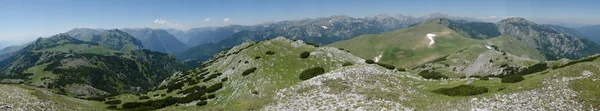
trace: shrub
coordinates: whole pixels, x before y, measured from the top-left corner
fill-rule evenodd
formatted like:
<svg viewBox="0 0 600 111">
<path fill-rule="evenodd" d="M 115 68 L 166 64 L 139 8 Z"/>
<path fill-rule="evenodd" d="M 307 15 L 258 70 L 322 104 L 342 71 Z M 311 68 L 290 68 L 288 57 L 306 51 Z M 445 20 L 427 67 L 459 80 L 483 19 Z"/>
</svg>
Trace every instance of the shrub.
<svg viewBox="0 0 600 111">
<path fill-rule="evenodd" d="M 384 67 L 388 69 L 395 69 L 395 66 L 387 64 L 379 63 L 375 63 L 378 65 Z"/>
<path fill-rule="evenodd" d="M 260 59 L 261 57 L 260 56 L 256 56 L 255 59 Z"/>
<path fill-rule="evenodd" d="M 309 57 L 310 53 L 311 52 L 302 52 L 300 55 L 301 58 L 305 58 Z"/>
<path fill-rule="evenodd" d="M 206 101 L 201 101 L 195 104 L 198 106 L 202 106 L 207 105 L 208 102 Z"/>
<path fill-rule="evenodd" d="M 449 88 L 441 88 L 434 91 L 434 92 L 450 96 L 469 96 L 481 94 L 486 93 L 488 92 L 488 88 L 484 87 L 480 87 L 468 85 L 460 85 L 460 86 Z"/>
<path fill-rule="evenodd" d="M 481 77 L 478 79 L 483 80 L 489 80 L 489 77 L 485 76 L 486 77 Z"/>
<path fill-rule="evenodd" d="M 406 69 L 398 67 L 397 70 L 401 72 L 406 71 Z"/>
<path fill-rule="evenodd" d="M 150 97 L 146 96 L 142 96 L 138 98 L 141 100 L 150 99 Z"/>
<path fill-rule="evenodd" d="M 118 107 L 114 105 L 110 105 L 112 106 L 107 106 L 107 109 L 116 109 Z"/>
<path fill-rule="evenodd" d="M 319 75 L 325 73 L 325 69 L 321 67 L 314 67 L 316 68 L 312 68 L 305 70 L 302 72 L 301 73 L 299 78 L 302 80 L 307 80 L 314 77 Z"/>
<path fill-rule="evenodd" d="M 222 83 L 219 83 L 215 84 L 207 88 L 206 91 L 208 93 L 216 92 L 217 91 L 223 87 L 223 84 Z"/>
<path fill-rule="evenodd" d="M 221 82 L 224 82 L 228 80 L 228 77 L 225 77 L 221 79 Z"/>
<path fill-rule="evenodd" d="M 364 61 L 367 63 L 370 64 L 376 63 L 372 60 L 369 59 Z"/>
<path fill-rule="evenodd" d="M 343 66 L 350 66 L 354 64 L 350 62 L 346 62 L 341 65 Z"/>
<path fill-rule="evenodd" d="M 211 75 L 207 78 L 202 81 L 206 82 L 215 78 L 223 74 L 221 73 L 215 73 L 217 74 L 213 74 Z"/>
<path fill-rule="evenodd" d="M 267 51 L 266 54 L 269 55 L 274 55 L 276 53 L 272 51 Z"/>
<path fill-rule="evenodd" d="M 206 98 L 211 99 L 216 98 L 216 95 L 214 94 L 210 94 L 206 96 L 208 97 Z"/>
<path fill-rule="evenodd" d="M 514 83 L 519 82 L 525 79 L 520 75 L 512 75 L 510 76 L 502 77 L 501 80 L 502 83 Z"/>
<path fill-rule="evenodd" d="M 111 104 L 112 105 L 117 104 L 121 104 L 122 101 L 120 100 L 109 100 L 111 101 L 106 101 L 105 104 Z"/>
<path fill-rule="evenodd" d="M 242 75 L 245 76 L 246 76 L 256 71 L 258 69 L 255 67 L 248 69 L 243 72 Z"/>
<path fill-rule="evenodd" d="M 309 42 L 304 42 L 308 45 L 311 45 L 315 47 L 319 47 L 319 46 L 313 43 Z"/>
<path fill-rule="evenodd" d="M 441 74 L 441 73 L 433 71 L 423 71 L 418 74 L 419 75 L 426 79 L 447 79 L 448 77 L 444 75 Z"/>
<path fill-rule="evenodd" d="M 129 103 L 125 103 L 121 106 L 124 108 L 136 108 L 140 106 L 141 104 L 138 102 L 127 102 Z"/>
<path fill-rule="evenodd" d="M 184 82 L 180 82 L 170 85 L 167 86 L 167 93 L 169 93 L 184 86 Z"/>
</svg>

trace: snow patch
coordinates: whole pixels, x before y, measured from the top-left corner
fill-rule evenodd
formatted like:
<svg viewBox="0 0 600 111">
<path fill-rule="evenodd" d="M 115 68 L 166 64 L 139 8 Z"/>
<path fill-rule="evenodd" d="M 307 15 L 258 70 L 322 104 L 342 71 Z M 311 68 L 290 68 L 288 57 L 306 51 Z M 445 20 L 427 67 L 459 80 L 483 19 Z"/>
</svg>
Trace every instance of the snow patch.
<svg viewBox="0 0 600 111">
<path fill-rule="evenodd" d="M 379 55 L 375 57 L 374 56 L 374 60 L 373 58 L 374 62 L 378 62 L 382 56 L 382 54 Z"/>
<path fill-rule="evenodd" d="M 487 48 L 491 50 L 492 48 L 490 46 L 486 45 L 486 49 Z"/>
<path fill-rule="evenodd" d="M 328 27 L 326 26 L 320 26 L 324 29 L 328 29 Z"/>
<path fill-rule="evenodd" d="M 431 43 L 430 41 L 429 46 L 433 45 L 435 41 L 434 41 L 433 37 L 437 36 L 434 34 L 429 33 L 425 36 L 429 37 L 427 38 L 431 40 Z"/>
</svg>

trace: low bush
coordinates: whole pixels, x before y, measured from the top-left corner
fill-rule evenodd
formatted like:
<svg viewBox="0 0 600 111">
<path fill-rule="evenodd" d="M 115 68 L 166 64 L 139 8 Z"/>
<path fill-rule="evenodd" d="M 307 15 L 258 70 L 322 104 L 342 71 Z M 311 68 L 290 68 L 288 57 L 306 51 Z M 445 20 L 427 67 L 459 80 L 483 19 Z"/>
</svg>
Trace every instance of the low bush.
<svg viewBox="0 0 600 111">
<path fill-rule="evenodd" d="M 276 53 L 272 51 L 267 51 L 266 54 L 269 55 L 274 55 Z"/>
<path fill-rule="evenodd" d="M 501 78 L 501 82 L 504 83 L 514 83 L 519 82 L 524 80 L 524 78 L 520 75 L 513 75 L 509 76 L 506 76 Z"/>
<path fill-rule="evenodd" d="M 208 77 L 202 81 L 206 82 L 215 78 L 223 74 L 221 73 L 215 73 L 217 74 L 213 74 Z"/>
<path fill-rule="evenodd" d="M 223 87 L 223 83 L 219 83 L 215 84 L 211 86 L 206 89 L 206 92 L 209 93 L 215 92 L 219 90 Z"/>
<path fill-rule="evenodd" d="M 433 71 L 423 71 L 418 74 L 419 75 L 426 79 L 447 79 L 448 77 L 444 75 L 441 74 L 441 73 Z"/>
<path fill-rule="evenodd" d="M 195 104 L 198 106 L 203 106 L 207 105 L 208 102 L 206 101 L 201 101 Z"/>
<path fill-rule="evenodd" d="M 434 92 L 450 96 L 469 96 L 481 94 L 486 93 L 488 92 L 488 88 L 484 87 L 473 86 L 469 85 L 460 85 L 460 86 L 449 88 L 441 88 L 434 91 Z"/>
<path fill-rule="evenodd" d="M 206 96 L 208 97 L 206 98 L 211 99 L 216 98 L 216 95 L 214 94 L 210 94 Z"/>
<path fill-rule="evenodd" d="M 369 60 L 365 60 L 365 61 L 367 64 L 371 64 L 376 63 L 372 60 L 368 59 Z"/>
<path fill-rule="evenodd" d="M 485 76 L 483 77 L 479 77 L 480 80 L 489 80 L 489 77 Z"/>
<path fill-rule="evenodd" d="M 106 101 L 105 104 L 111 104 L 112 105 L 117 104 L 121 104 L 122 101 L 120 100 L 109 100 L 111 101 Z"/>
<path fill-rule="evenodd" d="M 146 96 L 142 96 L 138 98 L 141 100 L 150 99 L 150 97 Z"/>
<path fill-rule="evenodd" d="M 184 82 L 177 82 L 179 83 L 172 84 L 167 86 L 167 93 L 169 93 L 180 88 L 184 86 Z"/>
<path fill-rule="evenodd" d="M 321 67 L 314 67 L 316 68 L 312 68 L 305 70 L 302 72 L 301 73 L 299 78 L 302 80 L 307 80 L 314 77 L 319 75 L 325 73 L 325 69 Z"/>
<path fill-rule="evenodd" d="M 221 79 L 221 82 L 224 82 L 228 80 L 228 77 L 225 77 Z"/>
<path fill-rule="evenodd" d="M 404 71 L 406 71 L 406 69 L 398 67 L 397 69 L 396 67 L 397 71 L 403 72 Z"/>
<path fill-rule="evenodd" d="M 300 55 L 301 58 L 308 58 L 310 56 L 310 52 L 302 52 Z"/>
<path fill-rule="evenodd" d="M 246 76 L 256 71 L 258 69 L 255 67 L 248 69 L 243 72 L 242 75 L 245 76 Z"/>
<path fill-rule="evenodd" d="M 142 105 L 140 104 L 142 103 L 136 102 L 127 102 L 129 103 L 125 103 L 121 106 L 124 108 L 136 108 Z"/>
<path fill-rule="evenodd" d="M 386 68 L 387 69 L 395 69 L 395 66 L 387 64 L 379 63 L 375 63 L 378 65 Z"/>
<path fill-rule="evenodd" d="M 309 42 L 304 42 L 308 45 L 311 45 L 315 47 L 319 47 L 319 46 L 313 43 Z"/>
<path fill-rule="evenodd" d="M 118 107 L 114 105 L 110 105 L 112 106 L 107 106 L 107 109 L 116 109 Z"/>
<path fill-rule="evenodd" d="M 261 57 L 260 56 L 256 56 L 255 59 L 260 59 Z"/>
<path fill-rule="evenodd" d="M 350 62 L 346 62 L 341 65 L 343 66 L 350 66 L 354 64 Z"/>
</svg>

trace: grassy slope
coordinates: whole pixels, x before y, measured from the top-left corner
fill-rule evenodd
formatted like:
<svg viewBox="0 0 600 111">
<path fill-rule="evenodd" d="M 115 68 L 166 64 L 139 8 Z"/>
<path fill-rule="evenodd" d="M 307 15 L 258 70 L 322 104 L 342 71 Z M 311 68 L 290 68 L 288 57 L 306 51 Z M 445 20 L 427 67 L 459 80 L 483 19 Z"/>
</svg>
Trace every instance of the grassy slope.
<svg viewBox="0 0 600 111">
<path fill-rule="evenodd" d="M 265 41 L 254 43 L 246 43 L 231 49 L 226 53 L 231 55 L 217 59 L 217 61 L 204 69 L 209 69 L 210 74 L 219 73 L 224 74 L 208 82 L 202 82 L 192 85 L 185 85 L 181 90 L 186 89 L 198 85 L 204 85 L 209 86 L 218 82 L 225 77 L 229 77 L 228 81 L 224 82 L 224 88 L 216 92 L 218 99 L 208 100 L 209 104 L 203 107 L 195 106 L 195 102 L 188 104 L 168 107 L 162 110 L 240 110 L 259 109 L 263 106 L 272 102 L 272 97 L 277 90 L 294 85 L 301 81 L 298 76 L 303 70 L 315 67 L 323 67 L 327 71 L 342 67 L 343 63 L 348 62 L 359 64 L 363 62 L 362 59 L 355 57 L 344 51 L 331 47 L 319 48 L 307 45 L 299 41 L 296 42 L 281 38 L 276 38 L 275 40 Z M 167 94 L 165 90 L 159 90 L 145 94 L 151 97 L 156 94 L 166 94 L 166 96 L 157 97 L 152 99 L 158 99 L 170 96 L 181 97 L 182 95 L 176 94 L 180 89 Z M 135 95 L 120 95 L 116 99 L 125 100 L 122 102 L 139 101 Z M 172 83 L 179 78 L 186 78 L 190 77 L 179 74 L 168 79 L 165 83 Z M 247 76 L 241 76 L 242 72 L 253 67 L 258 67 L 255 72 Z M 300 58 L 300 53 L 305 51 L 311 52 L 311 56 L 305 59 Z M 266 51 L 274 51 L 275 55 L 267 55 Z M 251 46 L 235 54 L 231 53 L 238 51 L 247 46 Z M 193 77 L 199 75 L 192 72 Z M 260 94 L 252 94 L 253 90 Z M 260 59 L 255 59 L 256 56 L 260 56 Z M 248 63 L 243 63 L 248 60 Z M 200 70 L 199 68 L 194 70 Z"/>
<path fill-rule="evenodd" d="M 371 59 L 379 54 L 383 55 L 380 62 L 385 63 L 392 64 L 400 67 L 409 68 L 416 66 L 456 52 L 471 45 L 480 44 L 484 44 L 485 42 L 468 38 L 460 35 L 446 27 L 432 22 L 428 22 L 417 26 L 377 35 L 363 35 L 353 39 L 333 43 L 328 46 L 331 46 L 341 48 L 348 50 L 353 54 L 359 57 Z M 427 45 L 431 42 L 426 36 L 429 32 L 437 35 L 435 38 L 435 43 L 431 47 Z M 403 51 L 403 54 L 398 52 Z"/>
<path fill-rule="evenodd" d="M 104 105 L 100 102 L 89 101 L 80 99 L 73 98 L 61 95 L 51 93 L 51 92 L 44 89 L 21 85 L 14 85 L 0 84 L 0 103 L 13 107 L 13 109 L 20 108 L 24 110 L 79 110 L 83 111 L 84 110 L 104 110 Z"/>
</svg>

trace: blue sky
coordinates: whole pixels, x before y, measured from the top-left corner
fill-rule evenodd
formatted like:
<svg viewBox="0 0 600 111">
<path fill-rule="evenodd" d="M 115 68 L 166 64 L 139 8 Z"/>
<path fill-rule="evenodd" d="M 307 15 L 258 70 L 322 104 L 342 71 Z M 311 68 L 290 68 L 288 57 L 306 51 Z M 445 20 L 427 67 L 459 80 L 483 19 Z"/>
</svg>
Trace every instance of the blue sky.
<svg viewBox="0 0 600 111">
<path fill-rule="evenodd" d="M 333 15 L 348 15 L 354 17 L 374 16 L 383 13 L 394 15 L 399 13 L 417 17 L 436 12 L 444 13 L 455 16 L 473 17 L 491 21 L 496 21 L 511 16 L 522 17 L 542 23 L 573 24 L 600 24 L 600 7 L 594 5 L 600 4 L 599 0 L 481 0 L 0 0 L 0 48 L 4 45 L 26 42 L 41 36 L 45 37 L 67 31 L 73 28 L 138 28 L 142 27 L 187 29 L 196 27 L 213 26 L 220 26 L 234 24 L 251 25 L 271 21 L 293 20 L 307 18 L 327 17 Z"/>
</svg>

